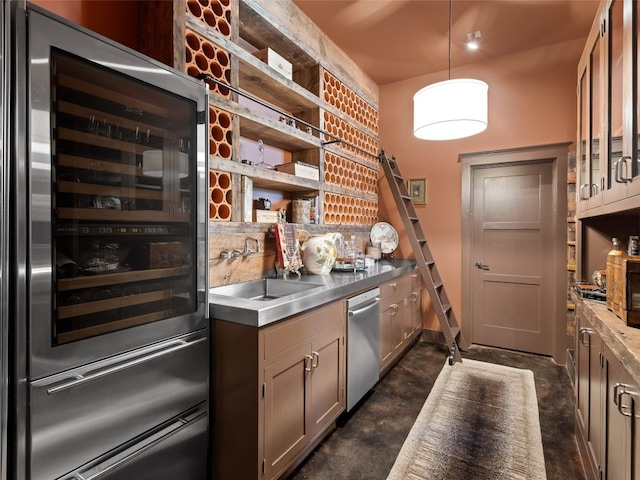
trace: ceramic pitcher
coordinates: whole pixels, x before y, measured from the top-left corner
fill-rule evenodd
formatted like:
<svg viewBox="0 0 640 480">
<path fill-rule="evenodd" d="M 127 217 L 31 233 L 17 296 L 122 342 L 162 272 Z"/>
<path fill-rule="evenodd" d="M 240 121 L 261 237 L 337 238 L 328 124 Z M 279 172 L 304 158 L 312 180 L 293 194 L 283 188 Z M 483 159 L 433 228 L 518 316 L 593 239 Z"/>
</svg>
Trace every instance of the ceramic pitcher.
<svg viewBox="0 0 640 480">
<path fill-rule="evenodd" d="M 308 274 L 329 274 L 335 262 L 337 252 L 336 247 L 336 241 L 342 240 L 342 235 L 339 233 L 329 233 L 320 235 L 311 235 L 304 241 L 299 237 L 301 241 L 301 249 L 304 266 Z"/>
</svg>

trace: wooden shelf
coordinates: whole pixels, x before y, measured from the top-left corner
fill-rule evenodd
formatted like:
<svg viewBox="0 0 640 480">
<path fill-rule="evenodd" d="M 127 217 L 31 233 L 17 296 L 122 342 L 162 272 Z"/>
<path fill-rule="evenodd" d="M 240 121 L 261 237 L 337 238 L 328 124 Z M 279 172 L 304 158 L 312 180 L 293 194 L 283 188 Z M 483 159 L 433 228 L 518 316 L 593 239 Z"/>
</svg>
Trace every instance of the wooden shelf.
<svg viewBox="0 0 640 480">
<path fill-rule="evenodd" d="M 58 101 L 58 111 L 67 114 L 81 118 L 88 119 L 92 116 L 99 122 L 105 122 L 110 125 L 117 125 L 124 129 L 134 130 L 137 128 L 142 132 L 150 131 L 150 134 L 160 136 L 166 136 L 167 130 L 157 127 L 159 126 L 147 124 L 143 122 L 135 121 L 126 118 L 106 111 L 75 104 L 65 101 Z"/>
<path fill-rule="evenodd" d="M 83 303 L 74 305 L 57 307 L 57 317 L 59 320 L 69 318 L 133 306 L 153 302 L 170 299 L 174 297 L 175 293 L 173 289 L 167 289 L 151 292 L 106 299 Z"/>
<path fill-rule="evenodd" d="M 290 151 L 301 151 L 318 148 L 322 146 L 320 139 L 297 128 L 288 125 L 273 118 L 260 114 L 249 108 L 239 104 L 217 96 L 210 96 L 210 104 L 217 108 L 239 116 L 241 136 L 255 140 L 261 139 L 268 145 Z"/>
<path fill-rule="evenodd" d="M 288 31 L 278 28 L 277 22 L 273 19 L 267 20 L 269 13 L 256 3 L 250 4 L 244 0 L 239 3 L 239 33 L 240 37 L 255 47 L 259 49 L 270 47 L 277 45 L 278 54 L 290 61 L 299 68 L 304 68 L 313 66 L 319 63 L 316 59 L 311 56 L 302 46 L 288 35 Z"/>
<path fill-rule="evenodd" d="M 152 147 L 145 145 L 119 140 L 108 137 L 63 127 L 59 127 L 57 130 L 58 139 L 67 140 L 77 143 L 81 143 L 104 148 L 135 154 L 141 154 Z"/>
<path fill-rule="evenodd" d="M 116 210 L 92 208 L 70 208 L 65 207 L 57 209 L 57 219 L 79 220 L 117 222 L 189 222 L 189 213 L 180 212 L 170 213 L 161 211 L 141 210 Z"/>
<path fill-rule="evenodd" d="M 175 315 L 175 309 L 169 309 L 128 318 L 121 320 L 95 326 L 78 329 L 68 332 L 58 334 L 57 338 L 60 344 L 82 339 L 131 327 L 145 324 L 171 317 Z"/>
<path fill-rule="evenodd" d="M 88 276 L 83 276 L 65 279 L 59 279 L 57 283 L 59 292 L 87 288 L 91 288 L 109 285 L 129 283 L 150 280 L 182 276 L 187 275 L 191 270 L 191 266 L 185 265 L 185 266 L 144 270 L 136 270 L 132 271 Z"/>
<path fill-rule="evenodd" d="M 66 193 L 90 195 L 115 196 L 119 198 L 159 200 L 163 200 L 165 195 L 164 191 L 152 189 L 136 188 L 134 187 L 130 188 L 115 186 L 103 185 L 87 183 L 82 183 L 63 181 L 58 182 L 58 191 Z"/>
<path fill-rule="evenodd" d="M 90 78 L 81 80 L 77 78 L 62 74 L 57 76 L 59 85 L 95 96 L 101 99 L 106 100 L 125 106 L 131 106 L 146 112 L 152 113 L 160 117 L 164 117 L 175 118 L 176 112 L 171 110 L 170 106 L 166 105 L 159 105 L 146 98 L 139 98 L 133 94 L 142 92 L 131 92 L 131 84 L 124 81 L 112 89 L 103 87 L 98 84 L 90 82 Z M 87 70 L 90 75 L 94 74 L 94 70 Z M 129 92 L 129 95 L 125 95 L 121 92 Z"/>
<path fill-rule="evenodd" d="M 239 60 L 240 83 L 239 87 L 247 92 L 268 102 L 288 112 L 293 112 L 320 107 L 322 103 L 318 97 L 295 82 L 283 76 L 260 60 L 213 29 L 208 28 L 201 22 L 187 15 L 186 26 L 191 30 L 211 41 Z"/>
<path fill-rule="evenodd" d="M 59 166 L 62 166 L 114 174 L 119 174 L 135 176 L 142 175 L 142 170 L 138 167 L 114 162 L 99 160 L 92 158 L 61 154 L 57 156 Z"/>
<path fill-rule="evenodd" d="M 266 169 L 238 162 L 222 159 L 218 157 L 210 157 L 209 165 L 212 169 L 251 177 L 255 187 L 292 192 L 317 191 L 324 188 L 321 182 L 280 172 L 274 170 Z"/>
</svg>

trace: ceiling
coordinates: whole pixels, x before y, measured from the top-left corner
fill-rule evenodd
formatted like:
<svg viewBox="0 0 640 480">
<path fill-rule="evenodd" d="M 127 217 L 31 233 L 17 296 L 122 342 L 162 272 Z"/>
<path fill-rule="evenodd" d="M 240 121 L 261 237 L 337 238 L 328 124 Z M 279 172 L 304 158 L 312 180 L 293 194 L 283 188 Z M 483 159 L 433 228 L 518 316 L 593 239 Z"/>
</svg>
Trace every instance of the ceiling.
<svg viewBox="0 0 640 480">
<path fill-rule="evenodd" d="M 449 0 L 292 0 L 312 21 L 379 85 L 390 83 L 430 73 L 447 70 L 449 61 Z M 452 0 L 451 68 L 575 39 L 585 39 L 595 17 L 600 0 Z M 465 47 L 467 33 L 481 31 L 480 50 L 470 51 Z"/>
</svg>

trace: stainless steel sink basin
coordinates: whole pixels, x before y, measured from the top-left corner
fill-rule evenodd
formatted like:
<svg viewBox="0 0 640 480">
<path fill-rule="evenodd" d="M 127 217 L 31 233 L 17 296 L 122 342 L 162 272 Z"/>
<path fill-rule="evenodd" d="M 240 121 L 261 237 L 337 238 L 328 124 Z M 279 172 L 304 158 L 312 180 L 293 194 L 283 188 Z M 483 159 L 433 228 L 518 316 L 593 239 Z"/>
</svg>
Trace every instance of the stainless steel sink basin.
<svg viewBox="0 0 640 480">
<path fill-rule="evenodd" d="M 266 300 L 277 299 L 323 286 L 320 284 L 280 279 L 272 279 L 268 278 L 219 287 L 210 288 L 210 294 L 253 300 L 265 301 Z"/>
</svg>

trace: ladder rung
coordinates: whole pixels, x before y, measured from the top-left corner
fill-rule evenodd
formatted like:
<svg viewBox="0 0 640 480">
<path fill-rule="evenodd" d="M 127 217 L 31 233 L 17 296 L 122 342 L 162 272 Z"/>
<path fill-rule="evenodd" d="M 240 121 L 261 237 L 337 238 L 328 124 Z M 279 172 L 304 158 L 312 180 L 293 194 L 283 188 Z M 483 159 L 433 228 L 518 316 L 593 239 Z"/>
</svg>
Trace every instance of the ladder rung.
<svg viewBox="0 0 640 480">
<path fill-rule="evenodd" d="M 437 290 L 441 288 L 442 288 L 443 284 L 442 282 L 434 282 L 434 288 Z"/>
<path fill-rule="evenodd" d="M 451 309 L 451 304 L 444 304 L 442 305 L 443 313 L 447 314 Z"/>
<path fill-rule="evenodd" d="M 401 195 L 401 198 L 405 201 L 411 201 L 411 197 L 407 195 Z"/>
<path fill-rule="evenodd" d="M 454 342 L 460 332 L 461 329 L 458 327 L 451 327 L 450 329 Z"/>
<path fill-rule="evenodd" d="M 403 178 L 400 174 L 394 173 L 393 175 L 397 182 L 399 180 L 400 182 L 398 183 L 404 183 L 404 179 Z"/>
<path fill-rule="evenodd" d="M 413 216 L 409 216 L 411 217 L 408 217 L 410 221 L 415 222 L 419 221 L 418 220 L 418 217 Z"/>
</svg>

